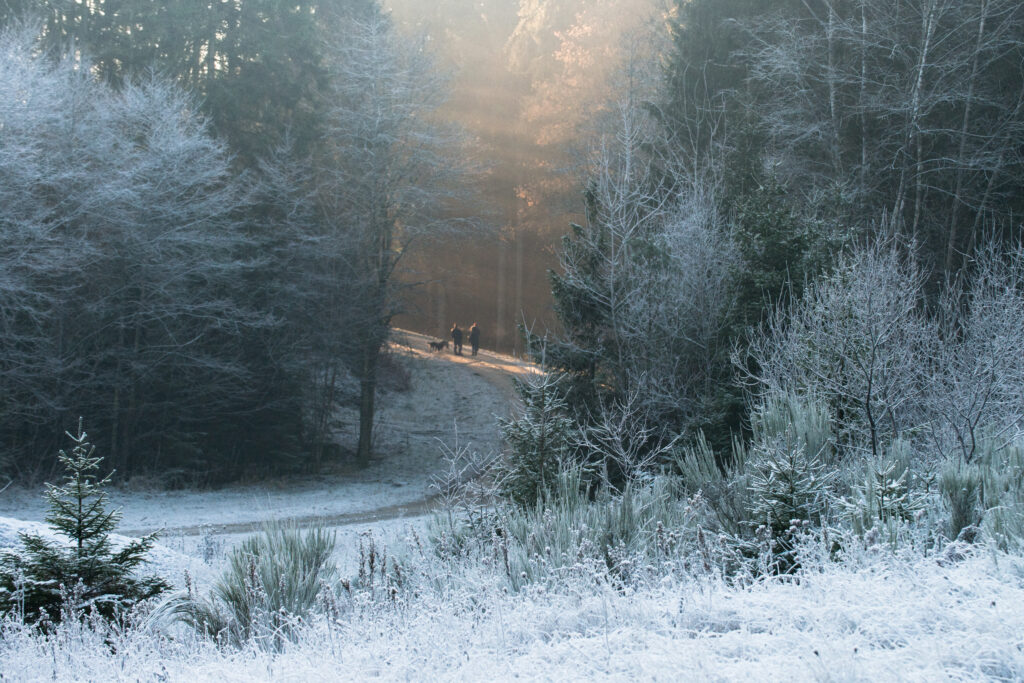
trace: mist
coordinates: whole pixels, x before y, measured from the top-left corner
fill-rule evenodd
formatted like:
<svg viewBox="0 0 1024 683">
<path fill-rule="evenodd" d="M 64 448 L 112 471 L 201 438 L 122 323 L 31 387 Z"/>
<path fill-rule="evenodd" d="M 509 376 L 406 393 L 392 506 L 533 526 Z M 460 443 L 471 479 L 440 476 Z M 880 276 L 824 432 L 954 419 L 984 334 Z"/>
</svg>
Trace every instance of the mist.
<svg viewBox="0 0 1024 683">
<path fill-rule="evenodd" d="M 483 331 L 486 347 L 522 353 L 520 323 L 540 332 L 557 323 L 552 313 L 548 270 L 558 267 L 557 246 L 571 224 L 584 222 L 583 174 L 579 166 L 580 136 L 612 98 L 612 81 L 634 36 L 652 34 L 663 18 L 658 0 L 631 0 L 624 2 L 577 0 L 523 0 L 519 2 L 448 0 L 428 4 L 411 0 L 394 0 L 385 4 L 403 32 L 425 34 L 428 44 L 451 74 L 451 95 L 440 114 L 468 131 L 486 172 L 476 188 L 473 210 L 484 216 L 484 228 L 455 240 L 433 240 L 410 257 L 404 278 L 426 284 L 411 295 L 408 310 L 396 319 L 397 325 L 444 338 L 453 322 L 465 326 L 477 321 Z"/>
</svg>

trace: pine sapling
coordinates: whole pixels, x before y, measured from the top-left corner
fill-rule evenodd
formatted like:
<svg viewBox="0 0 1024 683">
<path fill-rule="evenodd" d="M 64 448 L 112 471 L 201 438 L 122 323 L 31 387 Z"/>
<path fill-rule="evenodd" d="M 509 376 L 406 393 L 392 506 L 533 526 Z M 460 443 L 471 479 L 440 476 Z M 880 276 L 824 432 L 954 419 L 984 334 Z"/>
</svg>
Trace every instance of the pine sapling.
<svg viewBox="0 0 1024 683">
<path fill-rule="evenodd" d="M 17 615 L 31 621 L 57 620 L 89 610 L 108 618 L 168 589 L 168 584 L 158 577 L 136 578 L 134 574 L 155 542 L 156 533 L 131 541 L 117 551 L 113 550 L 110 537 L 120 518 L 119 511 L 108 509 L 108 498 L 104 489 L 112 475 L 98 476 L 102 458 L 94 455 L 95 447 L 89 444 L 80 419 L 76 436 L 68 433 L 74 444 L 70 454 L 61 450 L 58 457 L 65 471 L 63 484 L 47 484 L 45 496 L 49 507 L 46 522 L 69 542 L 65 543 L 45 539 L 37 534 L 21 533 L 21 551 L 6 551 L 0 558 L 0 613 Z"/>
</svg>

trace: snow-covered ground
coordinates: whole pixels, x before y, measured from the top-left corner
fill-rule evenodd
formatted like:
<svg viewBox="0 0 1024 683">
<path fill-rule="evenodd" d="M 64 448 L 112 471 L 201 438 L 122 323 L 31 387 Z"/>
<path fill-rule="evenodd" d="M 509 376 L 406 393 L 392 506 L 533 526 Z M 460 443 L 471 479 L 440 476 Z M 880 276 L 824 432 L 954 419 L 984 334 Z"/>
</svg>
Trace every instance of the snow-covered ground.
<svg viewBox="0 0 1024 683">
<path fill-rule="evenodd" d="M 460 443 L 482 451 L 499 449 L 499 434 L 494 415 L 507 416 L 512 392 L 511 376 L 531 372 L 533 368 L 511 357 L 483 351 L 476 357 L 428 352 L 427 337 L 403 331 L 393 348 L 398 361 L 411 373 L 411 390 L 387 395 L 379 404 L 377 456 L 369 468 L 311 478 L 290 478 L 258 484 L 234 485 L 214 490 L 186 490 L 168 491 L 112 487 L 109 492 L 112 504 L 122 510 L 121 532 L 132 536 L 163 529 L 171 536 L 179 531 L 197 535 L 203 527 L 237 533 L 266 520 L 310 520 L 320 517 L 340 526 L 349 522 L 358 524 L 424 513 L 431 495 L 432 476 L 444 469 L 442 445 L 454 446 L 456 429 Z M 12 487 L 0 493 L 0 516 L 40 522 L 47 512 L 41 490 Z M 339 410 L 335 425 L 342 439 L 355 439 L 356 410 Z"/>
<path fill-rule="evenodd" d="M 240 650 L 215 645 L 178 625 L 169 633 L 156 623 L 102 633 L 71 625 L 44 639 L 13 623 L 0 629 L 0 680 L 186 681 L 483 680 L 580 680 L 925 681 L 1024 680 L 1024 559 L 983 547 L 966 550 L 963 557 L 867 550 L 843 563 L 809 563 L 800 580 L 769 578 L 739 585 L 714 576 L 667 576 L 661 583 L 629 589 L 583 579 L 552 589 L 534 585 L 517 594 L 508 592 L 499 567 L 475 560 L 448 566 L 426 551 L 412 560 L 416 575 L 398 598 L 356 593 L 334 617 L 318 615 L 279 653 L 252 645 Z M 260 521 L 327 519 L 337 531 L 342 574 L 353 575 L 352 557 L 362 534 L 371 533 L 394 551 L 413 530 L 422 535 L 430 500 L 429 477 L 444 465 L 438 437 L 451 444 L 453 419 L 458 421 L 460 440 L 483 450 L 497 447 L 493 415 L 508 413 L 511 373 L 531 370 L 512 359 L 485 354 L 477 359 L 427 353 L 425 338 L 409 336 L 411 347 L 402 358 L 412 376 L 412 391 L 389 396 L 383 455 L 365 472 L 205 491 L 162 492 L 118 489 L 111 496 L 125 514 L 120 530 L 136 533 L 166 528 L 149 568 L 180 585 L 186 571 L 203 592 L 223 566 L 227 550 Z M 15 544 L 17 531 L 50 533 L 40 522 L 45 512 L 40 492 L 10 489 L 0 494 L 0 546 Z M 342 428 L 351 415 L 339 415 Z"/>
<path fill-rule="evenodd" d="M 713 578 L 667 579 L 660 585 L 635 591 L 581 585 L 556 592 L 533 590 L 511 595 L 485 576 L 462 576 L 445 591 L 423 593 L 404 600 L 353 601 L 337 618 L 319 618 L 277 653 L 251 645 L 240 651 L 220 647 L 185 632 L 171 639 L 146 626 L 107 636 L 71 627 L 45 640 L 13 626 L 0 640 L 0 672 L 4 680 L 209 681 L 480 680 L 863 681 L 1018 681 L 1024 678 L 1024 570 L 1021 559 L 983 550 L 951 564 L 928 558 L 897 559 L 889 556 L 851 565 L 834 564 L 793 581 L 770 579 L 738 587 Z"/>
</svg>

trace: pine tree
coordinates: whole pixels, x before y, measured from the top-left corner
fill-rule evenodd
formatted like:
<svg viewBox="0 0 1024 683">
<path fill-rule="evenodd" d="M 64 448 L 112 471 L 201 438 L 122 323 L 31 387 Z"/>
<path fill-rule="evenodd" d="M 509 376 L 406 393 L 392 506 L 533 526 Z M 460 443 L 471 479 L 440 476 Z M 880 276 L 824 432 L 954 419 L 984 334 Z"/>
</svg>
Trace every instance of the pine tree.
<svg viewBox="0 0 1024 683">
<path fill-rule="evenodd" d="M 22 552 L 8 551 L 0 558 L 0 615 L 13 613 L 32 622 L 58 621 L 68 616 L 92 609 L 107 618 L 170 588 L 163 580 L 157 577 L 135 578 L 134 572 L 155 542 L 156 533 L 134 540 L 115 552 L 109 537 L 119 521 L 120 511 L 108 509 L 108 497 L 104 488 L 111 478 L 110 474 L 100 478 L 98 474 L 101 457 L 94 456 L 95 447 L 88 442 L 80 418 L 77 435 L 68 434 L 75 445 L 69 454 L 61 450 L 58 458 L 66 471 L 62 485 L 47 484 L 46 496 L 49 512 L 45 519 L 51 527 L 69 540 L 66 544 L 46 540 L 37 534 L 20 533 Z"/>
</svg>

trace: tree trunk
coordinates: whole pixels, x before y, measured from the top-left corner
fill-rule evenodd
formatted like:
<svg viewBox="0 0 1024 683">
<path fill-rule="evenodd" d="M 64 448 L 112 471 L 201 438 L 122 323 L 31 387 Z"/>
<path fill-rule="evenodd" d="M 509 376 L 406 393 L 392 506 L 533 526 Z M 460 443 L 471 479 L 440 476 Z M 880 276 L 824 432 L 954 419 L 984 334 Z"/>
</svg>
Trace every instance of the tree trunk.
<svg viewBox="0 0 1024 683">
<path fill-rule="evenodd" d="M 826 28 L 827 52 L 827 76 L 830 120 L 831 128 L 830 152 L 832 159 L 833 173 L 836 178 L 843 177 L 842 169 L 840 131 L 841 125 L 838 108 L 837 80 L 835 28 L 837 21 L 836 13 L 832 5 L 828 6 L 828 22 Z"/>
<path fill-rule="evenodd" d="M 867 196 L 867 152 L 868 146 L 866 113 L 867 55 L 867 20 L 865 4 L 865 0 L 861 0 L 860 10 L 861 14 L 861 37 L 859 98 L 861 143 L 860 156 L 860 173 L 859 192 L 862 199 Z"/>
<path fill-rule="evenodd" d="M 922 10 L 921 43 L 916 67 L 906 131 L 907 137 L 903 154 L 905 158 L 913 157 L 913 179 L 915 190 L 913 223 L 911 229 L 911 234 L 916 234 L 917 226 L 920 216 L 921 200 L 923 191 L 921 158 L 922 150 L 920 123 L 923 116 L 921 99 L 924 85 L 924 77 L 930 55 L 931 43 L 935 27 L 936 1 L 932 0 Z M 903 212 L 906 202 L 908 168 L 905 162 L 901 174 L 893 221 L 896 221 Z"/>
<path fill-rule="evenodd" d="M 121 384 L 124 373 L 124 367 L 125 331 L 123 323 L 118 323 L 118 358 L 114 378 L 115 382 L 111 415 L 110 458 L 109 462 L 113 464 L 115 468 L 123 471 L 125 464 L 122 460 L 122 453 L 119 447 L 120 433 L 122 428 L 121 421 Z"/>
<path fill-rule="evenodd" d="M 377 381 L 378 347 L 374 340 L 367 340 L 364 344 L 362 352 L 362 370 L 360 382 L 359 425 L 359 438 L 356 459 L 359 467 L 368 467 L 372 455 L 373 445 L 372 441 L 375 411 L 375 396 Z"/>
<path fill-rule="evenodd" d="M 952 270 L 958 235 L 958 217 L 959 209 L 963 201 L 962 197 L 966 148 L 975 83 L 977 77 L 979 62 L 979 57 L 982 47 L 988 8 L 988 0 L 982 0 L 980 10 L 975 48 L 972 58 L 971 72 L 968 85 L 968 91 L 965 103 L 960 136 L 957 162 L 956 183 L 951 207 L 945 263 L 946 273 Z"/>
<path fill-rule="evenodd" d="M 506 330 L 505 326 L 507 315 L 506 305 L 507 275 L 506 271 L 507 263 L 507 241 L 503 238 L 499 238 L 497 245 L 497 255 L 498 263 L 497 267 L 496 308 L 494 334 L 495 345 L 500 349 L 505 349 Z M 515 329 L 514 322 L 511 329 Z"/>
<path fill-rule="evenodd" d="M 337 362 L 332 362 L 329 368 L 323 371 L 322 388 L 318 398 L 319 403 L 316 407 L 315 429 L 311 467 L 314 473 L 319 472 L 328 437 L 330 418 L 335 402 L 335 389 L 337 381 Z"/>
</svg>

